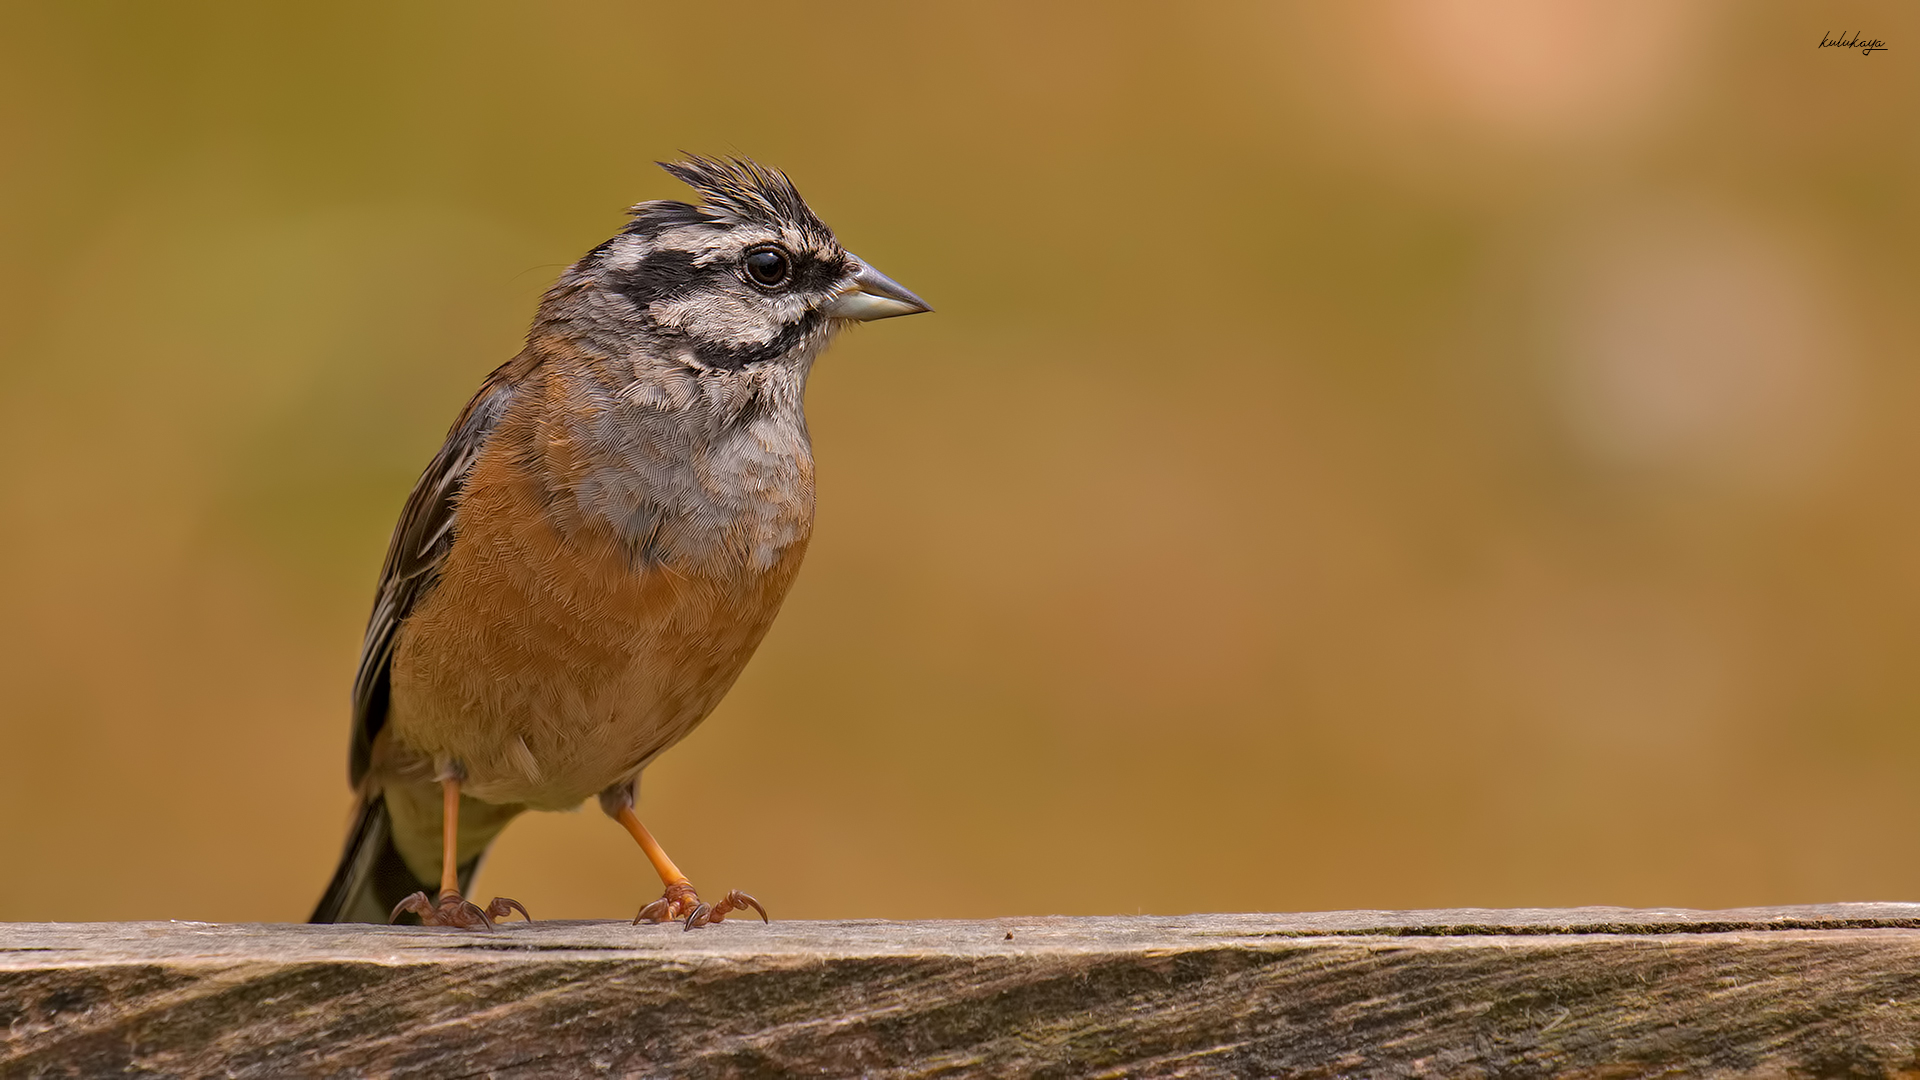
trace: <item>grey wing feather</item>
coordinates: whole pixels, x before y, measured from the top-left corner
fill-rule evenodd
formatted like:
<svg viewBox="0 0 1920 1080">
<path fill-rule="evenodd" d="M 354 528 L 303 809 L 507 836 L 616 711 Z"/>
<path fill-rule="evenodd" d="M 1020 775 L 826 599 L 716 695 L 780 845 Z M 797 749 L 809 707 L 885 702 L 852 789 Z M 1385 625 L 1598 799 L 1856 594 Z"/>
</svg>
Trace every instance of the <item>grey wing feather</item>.
<svg viewBox="0 0 1920 1080">
<path fill-rule="evenodd" d="M 517 360 L 496 370 L 476 394 L 409 495 L 386 553 L 354 683 L 350 771 L 352 785 L 359 787 L 368 770 L 375 736 L 385 724 L 389 700 L 389 671 L 401 624 L 432 586 L 453 543 L 459 494 L 491 431 L 511 401 L 518 379 L 508 377 Z"/>
</svg>

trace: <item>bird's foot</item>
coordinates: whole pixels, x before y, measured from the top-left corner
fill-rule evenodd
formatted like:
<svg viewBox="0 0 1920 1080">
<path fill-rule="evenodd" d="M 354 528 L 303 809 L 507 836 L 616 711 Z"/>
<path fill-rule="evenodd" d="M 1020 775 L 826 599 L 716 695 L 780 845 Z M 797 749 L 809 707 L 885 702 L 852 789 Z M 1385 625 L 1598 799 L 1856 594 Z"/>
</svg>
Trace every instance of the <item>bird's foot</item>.
<svg viewBox="0 0 1920 1080">
<path fill-rule="evenodd" d="M 682 881 L 667 885 L 662 897 L 648 904 L 639 911 L 634 920 L 635 926 L 642 922 L 657 923 L 680 920 L 686 930 L 722 921 L 728 913 L 750 908 L 758 913 L 764 922 L 770 921 L 762 905 L 753 897 L 739 890 L 731 891 L 717 903 L 710 905 L 702 901 L 689 883 Z"/>
<path fill-rule="evenodd" d="M 424 892 L 416 892 L 401 901 L 390 915 L 390 924 L 404 912 L 411 912 L 419 916 L 423 925 L 455 927 L 472 930 L 494 928 L 494 920 L 501 920 L 516 911 L 528 922 L 533 921 L 525 908 L 517 901 L 505 897 L 496 898 L 484 909 L 464 899 L 458 892 L 448 891 L 440 894 L 437 901 L 430 901 Z"/>
</svg>

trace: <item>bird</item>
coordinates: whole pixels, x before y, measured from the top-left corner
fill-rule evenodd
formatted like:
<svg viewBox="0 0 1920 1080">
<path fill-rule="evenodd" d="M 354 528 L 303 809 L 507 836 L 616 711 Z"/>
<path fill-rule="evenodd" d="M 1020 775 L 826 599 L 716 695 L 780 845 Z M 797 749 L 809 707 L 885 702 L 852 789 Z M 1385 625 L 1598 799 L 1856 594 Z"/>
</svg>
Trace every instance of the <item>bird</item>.
<svg viewBox="0 0 1920 1080">
<path fill-rule="evenodd" d="M 485 849 L 520 812 L 575 809 L 591 797 L 634 838 L 663 885 L 633 920 L 703 926 L 748 909 L 768 918 L 759 900 L 737 889 L 705 902 L 635 813 L 640 773 L 713 712 L 766 634 L 794 580 L 812 534 L 816 480 L 803 399 L 812 365 L 836 334 L 851 324 L 930 311 L 929 304 L 845 249 L 783 173 L 746 158 L 687 157 L 658 165 L 697 194 L 699 201 L 649 200 L 630 207 L 627 225 L 566 270 L 540 301 L 523 349 L 485 378 L 407 498 L 385 555 L 353 685 L 349 772 L 356 805 L 340 863 L 309 921 L 392 923 L 411 911 L 424 925 L 486 930 L 526 907 L 504 896 L 482 907 L 465 897 Z"/>
</svg>

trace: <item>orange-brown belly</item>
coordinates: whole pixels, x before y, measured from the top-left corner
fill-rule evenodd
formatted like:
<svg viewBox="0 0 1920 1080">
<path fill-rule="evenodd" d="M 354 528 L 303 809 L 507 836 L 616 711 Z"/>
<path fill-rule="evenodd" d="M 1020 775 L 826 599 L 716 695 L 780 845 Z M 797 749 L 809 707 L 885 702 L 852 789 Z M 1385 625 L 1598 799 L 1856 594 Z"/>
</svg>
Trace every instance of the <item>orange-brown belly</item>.
<svg viewBox="0 0 1920 1080">
<path fill-rule="evenodd" d="M 461 772 L 465 794 L 493 803 L 522 803 L 537 809 L 567 809 L 637 770 L 683 737 L 717 706 L 770 626 L 797 572 L 810 530 L 810 499 L 805 526 L 764 565 L 722 554 L 702 564 L 638 563 L 630 547 L 605 528 L 578 528 L 565 536 L 519 485 L 471 485 L 461 507 L 462 527 L 434 586 L 402 626 L 392 666 L 388 759 Z"/>
</svg>

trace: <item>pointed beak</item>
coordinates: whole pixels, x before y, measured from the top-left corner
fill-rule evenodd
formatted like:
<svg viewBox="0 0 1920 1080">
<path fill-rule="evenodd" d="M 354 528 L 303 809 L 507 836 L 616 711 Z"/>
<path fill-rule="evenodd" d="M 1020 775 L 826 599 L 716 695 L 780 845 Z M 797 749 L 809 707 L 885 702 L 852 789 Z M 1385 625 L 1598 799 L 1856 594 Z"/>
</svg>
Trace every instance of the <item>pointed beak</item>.
<svg viewBox="0 0 1920 1080">
<path fill-rule="evenodd" d="M 857 268 L 847 287 L 825 304 L 821 310 L 830 317 L 861 321 L 868 321 L 931 311 L 931 307 L 919 297 L 861 260 L 852 258 Z"/>
</svg>

